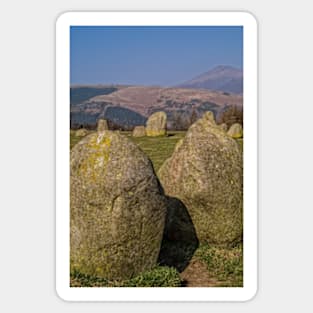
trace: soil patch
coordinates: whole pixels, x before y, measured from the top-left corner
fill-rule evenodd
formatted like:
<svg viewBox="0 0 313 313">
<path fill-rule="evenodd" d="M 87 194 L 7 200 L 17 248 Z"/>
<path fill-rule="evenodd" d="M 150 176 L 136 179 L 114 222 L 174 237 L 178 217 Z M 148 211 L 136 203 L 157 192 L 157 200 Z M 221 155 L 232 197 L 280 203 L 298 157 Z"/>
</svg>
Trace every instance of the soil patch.
<svg viewBox="0 0 313 313">
<path fill-rule="evenodd" d="M 193 257 L 189 264 L 184 271 L 180 274 L 181 278 L 183 281 L 183 286 L 186 287 L 215 287 L 218 285 L 218 281 L 209 275 L 207 267 L 205 263 Z"/>
</svg>

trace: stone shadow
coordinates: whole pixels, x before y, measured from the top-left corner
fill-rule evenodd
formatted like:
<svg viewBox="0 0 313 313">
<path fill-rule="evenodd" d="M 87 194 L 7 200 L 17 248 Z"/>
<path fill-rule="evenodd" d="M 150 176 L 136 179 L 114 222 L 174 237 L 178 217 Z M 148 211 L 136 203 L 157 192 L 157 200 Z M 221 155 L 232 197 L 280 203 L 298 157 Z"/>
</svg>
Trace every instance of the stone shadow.
<svg viewBox="0 0 313 313">
<path fill-rule="evenodd" d="M 195 251 L 199 245 L 199 241 L 196 235 L 195 229 L 188 211 L 183 202 L 176 198 L 167 196 L 167 210 L 165 226 L 158 262 L 160 265 L 174 267 L 181 273 L 188 265 Z"/>
</svg>

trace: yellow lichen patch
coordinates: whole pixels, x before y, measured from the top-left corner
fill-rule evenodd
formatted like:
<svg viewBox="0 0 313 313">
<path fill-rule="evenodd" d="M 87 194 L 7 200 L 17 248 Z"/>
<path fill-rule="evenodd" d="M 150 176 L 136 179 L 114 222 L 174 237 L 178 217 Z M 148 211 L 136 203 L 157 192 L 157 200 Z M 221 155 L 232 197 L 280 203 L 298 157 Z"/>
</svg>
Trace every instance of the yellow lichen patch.
<svg viewBox="0 0 313 313">
<path fill-rule="evenodd" d="M 231 136 L 233 137 L 231 138 L 238 139 L 243 137 L 242 134 L 235 134 Z"/>
<path fill-rule="evenodd" d="M 110 146 L 111 142 L 111 141 L 109 137 L 107 132 L 102 132 L 97 134 L 96 134 L 90 138 L 90 140 L 88 143 L 88 147 L 93 148 L 97 148 L 97 147 L 101 148 L 101 146 L 108 147 Z"/>
<path fill-rule="evenodd" d="M 80 174 L 89 179 L 95 181 L 100 173 L 102 173 L 105 168 L 107 163 L 109 159 L 110 148 L 111 142 L 110 138 L 103 133 L 101 133 L 91 137 L 87 144 L 87 148 L 88 148 L 90 152 L 86 158 L 82 161 L 79 168 L 80 170 Z"/>
<path fill-rule="evenodd" d="M 238 138 L 242 138 L 243 136 L 243 130 L 241 125 L 242 124 L 236 123 L 232 125 L 228 131 L 227 134 L 233 138 L 238 139 Z"/>
</svg>

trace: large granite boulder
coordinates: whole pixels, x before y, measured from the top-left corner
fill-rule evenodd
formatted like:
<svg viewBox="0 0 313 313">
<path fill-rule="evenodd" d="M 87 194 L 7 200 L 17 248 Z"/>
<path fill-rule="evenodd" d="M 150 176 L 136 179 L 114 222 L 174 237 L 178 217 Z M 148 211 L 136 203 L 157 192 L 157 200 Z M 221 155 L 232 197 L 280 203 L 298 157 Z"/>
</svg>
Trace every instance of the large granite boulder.
<svg viewBox="0 0 313 313">
<path fill-rule="evenodd" d="M 154 172 L 151 162 L 139 148 L 126 137 L 112 131 L 102 131 L 90 135 L 82 139 L 71 151 L 70 168 L 71 172 L 70 187 L 70 247 L 71 271 L 78 271 L 82 273 L 114 280 L 128 279 L 143 271 L 148 270 L 155 266 L 158 258 L 164 228 L 167 202 L 162 189 Z"/>
<path fill-rule="evenodd" d="M 152 114 L 147 121 L 146 126 L 146 132 L 147 136 L 161 136 L 166 135 L 166 131 L 167 117 L 166 113 L 162 111 L 160 111 Z"/>
<path fill-rule="evenodd" d="M 108 126 L 107 120 L 103 119 L 99 119 L 97 123 L 97 129 L 98 133 L 100 131 L 108 130 L 109 129 Z"/>
<path fill-rule="evenodd" d="M 132 135 L 134 137 L 142 137 L 146 136 L 146 131 L 144 126 L 135 126 L 133 130 Z"/>
<path fill-rule="evenodd" d="M 233 138 L 237 139 L 238 138 L 242 138 L 243 136 L 243 129 L 241 125 L 242 124 L 236 123 L 232 125 L 229 129 L 227 133 L 227 134 Z"/>
<path fill-rule="evenodd" d="M 203 117 L 193 124 L 189 129 L 184 139 L 179 141 L 171 158 L 167 159 L 160 169 L 158 175 L 167 195 L 180 199 L 186 207 L 196 230 L 199 241 L 222 245 L 226 245 L 241 239 L 242 234 L 243 184 L 242 156 L 236 141 L 230 137 L 219 127 L 215 123 L 212 112 L 206 112 Z"/>
</svg>

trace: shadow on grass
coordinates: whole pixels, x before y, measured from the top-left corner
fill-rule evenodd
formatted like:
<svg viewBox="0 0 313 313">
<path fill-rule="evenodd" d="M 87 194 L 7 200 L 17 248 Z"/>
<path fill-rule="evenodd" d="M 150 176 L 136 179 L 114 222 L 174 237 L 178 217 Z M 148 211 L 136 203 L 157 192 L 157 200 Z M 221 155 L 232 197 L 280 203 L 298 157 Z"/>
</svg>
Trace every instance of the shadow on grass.
<svg viewBox="0 0 313 313">
<path fill-rule="evenodd" d="M 176 268 L 181 273 L 188 265 L 195 251 L 198 247 L 199 243 L 193 223 L 185 205 L 178 198 L 168 197 L 168 204 L 165 228 L 158 261 L 160 265 L 172 267 Z"/>
</svg>

